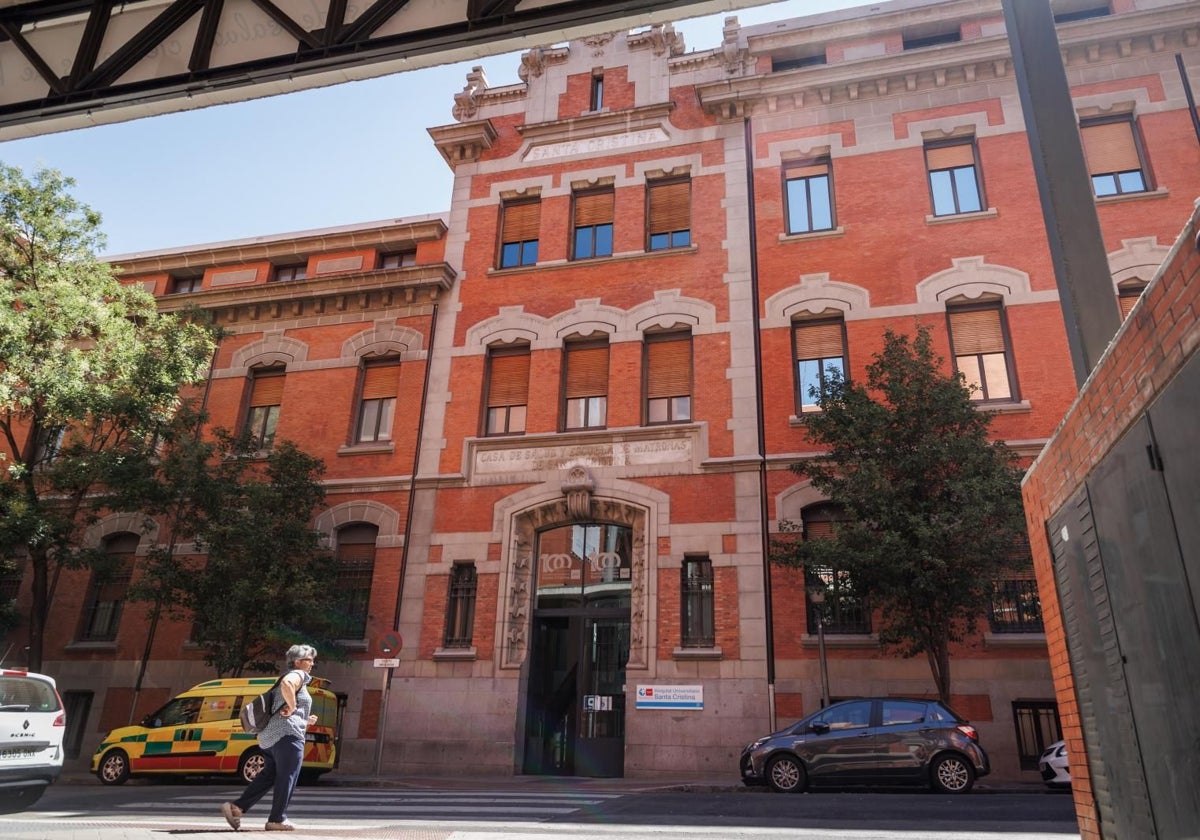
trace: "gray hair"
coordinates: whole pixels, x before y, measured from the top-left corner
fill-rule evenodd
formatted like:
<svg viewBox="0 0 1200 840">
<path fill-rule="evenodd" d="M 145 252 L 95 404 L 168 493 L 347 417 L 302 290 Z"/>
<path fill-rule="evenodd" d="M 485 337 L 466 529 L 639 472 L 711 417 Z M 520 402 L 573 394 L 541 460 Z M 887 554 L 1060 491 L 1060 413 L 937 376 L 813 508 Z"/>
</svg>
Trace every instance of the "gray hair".
<svg viewBox="0 0 1200 840">
<path fill-rule="evenodd" d="M 291 646 L 286 653 L 286 661 L 289 668 L 294 667 L 297 660 L 317 657 L 317 650 L 313 647 L 309 645 L 300 644 Z"/>
</svg>

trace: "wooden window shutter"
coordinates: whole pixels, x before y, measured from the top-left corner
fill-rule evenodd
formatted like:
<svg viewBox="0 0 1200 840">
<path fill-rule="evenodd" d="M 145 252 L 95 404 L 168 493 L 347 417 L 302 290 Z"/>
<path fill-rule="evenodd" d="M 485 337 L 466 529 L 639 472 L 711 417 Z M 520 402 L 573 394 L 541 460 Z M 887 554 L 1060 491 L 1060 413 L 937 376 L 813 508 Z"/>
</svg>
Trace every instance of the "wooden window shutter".
<svg viewBox="0 0 1200 840">
<path fill-rule="evenodd" d="M 834 527 L 835 523 L 831 520 L 826 521 L 805 521 L 804 525 L 805 537 L 806 540 L 822 539 L 832 539 L 835 535 Z"/>
<path fill-rule="evenodd" d="M 796 324 L 795 331 L 796 360 L 838 358 L 844 356 L 844 347 L 841 322 L 833 323 L 807 324 Z"/>
<path fill-rule="evenodd" d="M 668 233 L 676 231 L 690 230 L 690 180 L 662 183 L 650 183 L 649 190 L 648 225 L 650 234 Z"/>
<path fill-rule="evenodd" d="M 1081 126 L 1081 133 L 1089 174 L 1095 175 L 1137 170 L 1141 167 L 1130 121 L 1120 121 Z"/>
<path fill-rule="evenodd" d="M 956 312 L 952 312 L 950 317 L 954 354 L 958 356 L 981 354 L 1002 353 L 1005 349 L 999 309 L 981 309 Z"/>
<path fill-rule="evenodd" d="M 370 364 L 365 367 L 362 388 L 362 400 L 396 397 L 398 390 L 400 366 L 398 362 Z"/>
<path fill-rule="evenodd" d="M 813 177 L 827 175 L 829 171 L 829 163 L 820 163 L 822 164 L 796 165 L 787 167 L 785 171 L 785 178 L 790 179 Z"/>
<path fill-rule="evenodd" d="M 250 402 L 251 407 L 280 405 L 286 376 L 281 372 L 272 372 L 254 375 Z"/>
<path fill-rule="evenodd" d="M 969 143 L 959 143 L 945 146 L 926 147 L 927 168 L 931 171 L 948 169 L 975 165 L 973 145 Z"/>
<path fill-rule="evenodd" d="M 526 201 L 518 203 L 508 204 L 503 205 L 503 227 L 502 242 L 506 244 L 537 240 L 539 236 L 540 220 L 540 201 Z"/>
<path fill-rule="evenodd" d="M 647 397 L 651 399 L 691 394 L 691 343 L 690 336 L 682 338 L 648 342 L 647 347 Z"/>
<path fill-rule="evenodd" d="M 567 399 L 607 395 L 609 350 L 608 346 L 601 347 L 586 347 L 568 348 L 565 394 Z"/>
<path fill-rule="evenodd" d="M 614 193 L 609 191 L 579 194 L 575 196 L 574 211 L 574 227 L 584 227 L 612 223 L 614 213 Z"/>
<path fill-rule="evenodd" d="M 488 401 L 488 408 L 527 404 L 530 357 L 528 353 L 493 355 L 490 360 L 490 375 Z"/>
<path fill-rule="evenodd" d="M 1119 309 L 1123 320 L 1127 318 L 1139 299 L 1141 294 L 1142 288 L 1136 290 L 1126 291 L 1122 290 L 1118 298 Z"/>
</svg>

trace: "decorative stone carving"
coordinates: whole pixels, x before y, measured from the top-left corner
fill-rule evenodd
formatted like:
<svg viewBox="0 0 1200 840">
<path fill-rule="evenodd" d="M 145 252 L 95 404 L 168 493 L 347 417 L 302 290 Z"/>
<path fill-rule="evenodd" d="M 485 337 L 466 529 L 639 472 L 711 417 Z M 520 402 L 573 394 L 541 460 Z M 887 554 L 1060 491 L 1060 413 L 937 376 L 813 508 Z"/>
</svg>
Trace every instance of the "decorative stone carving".
<svg viewBox="0 0 1200 840">
<path fill-rule="evenodd" d="M 584 37 L 582 40 L 585 45 L 590 48 L 592 57 L 599 57 L 604 55 L 607 45 L 614 39 L 614 33 L 609 33 Z"/>
<path fill-rule="evenodd" d="M 682 54 L 685 48 L 682 35 L 678 33 L 670 22 L 662 25 L 653 27 L 645 34 L 652 45 L 652 52 L 657 56 L 667 55 L 674 56 Z"/>
<path fill-rule="evenodd" d="M 482 66 L 475 66 L 466 76 L 467 82 L 462 91 L 454 95 L 455 104 L 453 108 L 453 117 L 459 122 L 475 118 L 478 111 L 478 104 L 476 93 L 487 90 L 489 86 Z"/>
<path fill-rule="evenodd" d="M 570 469 L 566 479 L 561 486 L 566 499 L 567 510 L 570 517 L 578 521 L 591 519 L 591 497 L 595 486 L 585 467 L 576 465 Z"/>
<path fill-rule="evenodd" d="M 728 74 L 742 74 L 749 59 L 748 48 L 739 45 L 740 33 L 740 27 L 737 16 L 732 16 L 725 19 L 723 30 L 723 40 L 719 55 L 720 59 Z"/>
<path fill-rule="evenodd" d="M 530 78 L 536 78 L 541 76 L 545 67 L 546 49 L 538 46 L 522 54 L 518 71 L 518 77 L 527 84 Z"/>
</svg>

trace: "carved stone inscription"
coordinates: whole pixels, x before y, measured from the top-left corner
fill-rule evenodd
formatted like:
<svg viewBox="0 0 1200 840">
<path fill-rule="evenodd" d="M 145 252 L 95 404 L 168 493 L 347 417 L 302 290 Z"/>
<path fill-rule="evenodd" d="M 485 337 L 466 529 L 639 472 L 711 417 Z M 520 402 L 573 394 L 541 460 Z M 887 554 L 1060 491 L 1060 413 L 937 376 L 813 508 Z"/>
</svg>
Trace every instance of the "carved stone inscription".
<svg viewBox="0 0 1200 840">
<path fill-rule="evenodd" d="M 535 145 L 528 150 L 524 158 L 528 162 L 578 155 L 594 155 L 620 151 L 634 147 L 667 141 L 669 137 L 662 128 L 653 128 L 620 134 L 600 136 L 576 140 Z"/>
<path fill-rule="evenodd" d="M 489 450 L 477 451 L 475 456 L 474 473 L 483 475 L 504 474 L 526 471 L 557 470 L 576 465 L 596 467 L 681 463 L 689 462 L 693 456 L 691 438 L 670 439 Z"/>
</svg>

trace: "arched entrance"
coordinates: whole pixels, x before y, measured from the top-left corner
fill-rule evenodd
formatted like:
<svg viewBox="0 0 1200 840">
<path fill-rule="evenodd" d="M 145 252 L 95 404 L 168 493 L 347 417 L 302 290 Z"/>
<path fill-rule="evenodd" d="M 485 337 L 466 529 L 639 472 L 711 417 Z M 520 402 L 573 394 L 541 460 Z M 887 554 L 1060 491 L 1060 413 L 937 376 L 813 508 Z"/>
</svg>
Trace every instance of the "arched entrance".
<svg viewBox="0 0 1200 840">
<path fill-rule="evenodd" d="M 518 722 L 518 762 L 522 772 L 533 774 L 618 777 L 624 774 L 625 703 L 626 669 L 645 667 L 647 654 L 646 623 L 646 508 L 619 501 L 576 496 L 569 480 L 564 487 L 567 497 L 515 514 L 504 619 L 502 667 L 521 667 L 523 709 Z"/>
</svg>

